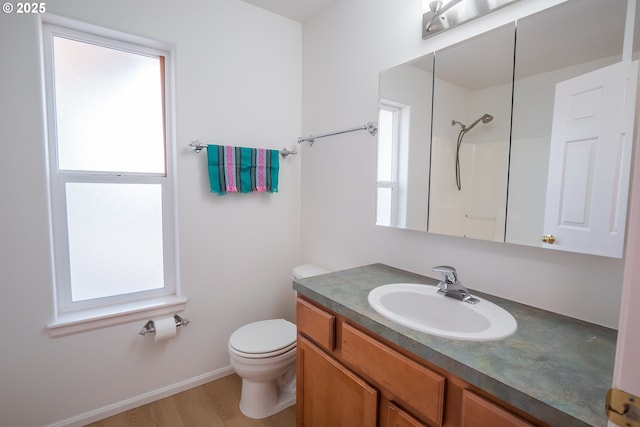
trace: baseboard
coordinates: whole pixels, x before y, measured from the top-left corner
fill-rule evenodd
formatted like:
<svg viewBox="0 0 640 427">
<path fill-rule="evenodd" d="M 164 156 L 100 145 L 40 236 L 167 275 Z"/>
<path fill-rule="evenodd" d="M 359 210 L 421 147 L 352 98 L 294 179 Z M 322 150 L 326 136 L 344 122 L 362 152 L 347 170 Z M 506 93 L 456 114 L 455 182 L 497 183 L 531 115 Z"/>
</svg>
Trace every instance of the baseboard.
<svg viewBox="0 0 640 427">
<path fill-rule="evenodd" d="M 229 375 L 234 372 L 230 365 L 162 388 L 161 388 L 127 399 L 57 422 L 46 427 L 81 427 L 85 425 L 152 402 L 209 382 Z"/>
</svg>

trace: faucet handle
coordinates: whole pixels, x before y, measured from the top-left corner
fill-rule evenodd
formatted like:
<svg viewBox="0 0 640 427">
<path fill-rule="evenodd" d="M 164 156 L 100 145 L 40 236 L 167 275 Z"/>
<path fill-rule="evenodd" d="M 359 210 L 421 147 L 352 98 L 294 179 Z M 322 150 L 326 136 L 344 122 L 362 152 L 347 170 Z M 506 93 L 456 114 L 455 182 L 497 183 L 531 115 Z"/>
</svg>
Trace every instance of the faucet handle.
<svg viewBox="0 0 640 427">
<path fill-rule="evenodd" d="M 444 282 L 448 284 L 455 283 L 458 281 L 457 274 L 455 268 L 450 266 L 443 265 L 441 266 L 437 266 L 432 269 L 434 272 L 438 272 L 442 274 L 444 278 Z"/>
</svg>

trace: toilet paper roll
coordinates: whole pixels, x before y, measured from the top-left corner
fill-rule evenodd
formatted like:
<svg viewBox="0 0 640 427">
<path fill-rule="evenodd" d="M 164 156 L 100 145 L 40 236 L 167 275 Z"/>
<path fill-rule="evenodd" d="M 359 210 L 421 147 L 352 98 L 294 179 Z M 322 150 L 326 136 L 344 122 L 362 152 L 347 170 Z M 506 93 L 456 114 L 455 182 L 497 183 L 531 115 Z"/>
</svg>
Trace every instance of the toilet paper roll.
<svg viewBox="0 0 640 427">
<path fill-rule="evenodd" d="M 155 340 L 156 342 L 168 340 L 176 336 L 176 325 L 174 317 L 170 316 L 165 318 L 153 319 L 155 331 Z"/>
</svg>

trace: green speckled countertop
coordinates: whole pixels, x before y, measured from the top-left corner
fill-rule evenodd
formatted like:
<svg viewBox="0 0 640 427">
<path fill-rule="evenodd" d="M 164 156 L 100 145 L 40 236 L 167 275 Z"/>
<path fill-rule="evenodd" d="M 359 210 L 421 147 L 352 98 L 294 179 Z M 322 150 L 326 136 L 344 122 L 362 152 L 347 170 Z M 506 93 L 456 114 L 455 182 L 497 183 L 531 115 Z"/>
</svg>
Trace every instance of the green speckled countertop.
<svg viewBox="0 0 640 427">
<path fill-rule="evenodd" d="M 604 410 L 604 401 L 607 390 L 611 387 L 616 347 L 616 331 L 479 292 L 472 293 L 498 304 L 512 314 L 518 322 L 518 329 L 515 334 L 503 340 L 488 342 L 458 341 L 417 332 L 386 319 L 372 309 L 367 302 L 368 292 L 378 286 L 391 283 L 413 283 L 436 284 L 438 280 L 379 264 L 374 264 L 294 281 L 292 286 L 295 290 L 355 323 L 392 342 L 551 425 L 561 427 L 584 426 L 607 426 L 607 420 Z M 472 289 L 472 283 L 462 281 Z"/>
</svg>

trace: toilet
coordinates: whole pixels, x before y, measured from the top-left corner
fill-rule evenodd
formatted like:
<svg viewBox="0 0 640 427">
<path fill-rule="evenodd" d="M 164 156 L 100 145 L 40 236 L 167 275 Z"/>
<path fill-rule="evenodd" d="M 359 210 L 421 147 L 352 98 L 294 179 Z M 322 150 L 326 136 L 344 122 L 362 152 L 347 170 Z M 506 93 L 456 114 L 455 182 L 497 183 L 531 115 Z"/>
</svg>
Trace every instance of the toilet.
<svg viewBox="0 0 640 427">
<path fill-rule="evenodd" d="M 239 328 L 229 337 L 228 348 L 231 366 L 242 379 L 240 410 L 247 417 L 257 419 L 266 418 L 294 404 L 296 399 L 296 325 L 284 319 L 270 319 L 250 323 Z M 294 280 L 331 272 L 323 267 L 313 264 L 304 264 L 294 268 L 291 275 Z"/>
</svg>

